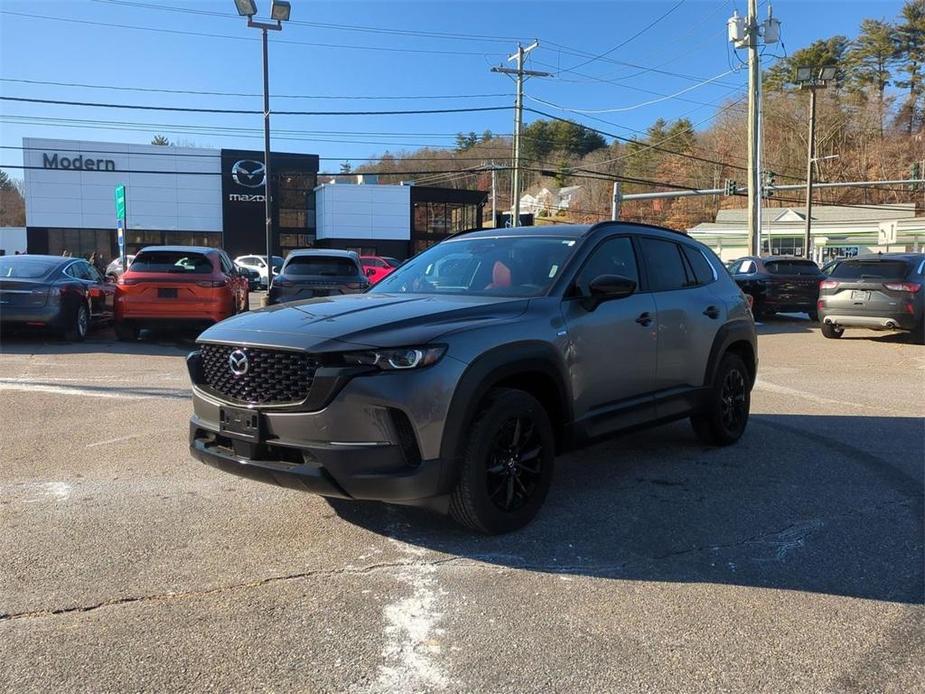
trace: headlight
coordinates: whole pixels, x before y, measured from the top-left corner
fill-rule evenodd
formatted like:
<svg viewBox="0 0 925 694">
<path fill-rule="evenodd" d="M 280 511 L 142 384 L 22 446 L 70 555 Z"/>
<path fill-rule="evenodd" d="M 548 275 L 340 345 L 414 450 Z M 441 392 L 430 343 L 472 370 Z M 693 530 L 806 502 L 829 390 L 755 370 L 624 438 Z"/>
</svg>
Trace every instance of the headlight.
<svg viewBox="0 0 925 694">
<path fill-rule="evenodd" d="M 344 361 L 349 365 L 377 367 L 382 370 L 405 370 L 425 367 L 436 363 L 446 351 L 446 346 L 439 346 L 414 347 L 353 352 L 343 354 Z"/>
</svg>

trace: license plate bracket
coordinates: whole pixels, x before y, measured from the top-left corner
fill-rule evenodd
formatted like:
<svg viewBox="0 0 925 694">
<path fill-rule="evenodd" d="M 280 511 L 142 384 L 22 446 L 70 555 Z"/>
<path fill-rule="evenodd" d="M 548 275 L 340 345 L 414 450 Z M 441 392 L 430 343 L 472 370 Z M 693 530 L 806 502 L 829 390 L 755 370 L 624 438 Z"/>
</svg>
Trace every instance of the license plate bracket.
<svg viewBox="0 0 925 694">
<path fill-rule="evenodd" d="M 855 302 L 865 302 L 868 300 L 869 292 L 862 290 L 852 290 L 851 295 L 851 300 Z"/>
<path fill-rule="evenodd" d="M 165 288 L 161 287 L 163 288 L 158 288 L 158 298 L 177 298 L 178 294 L 176 288 Z"/>
<path fill-rule="evenodd" d="M 260 413 L 254 410 L 228 407 L 221 407 L 219 421 L 221 432 L 231 437 L 251 442 L 259 443 L 262 439 L 262 419 Z"/>
</svg>

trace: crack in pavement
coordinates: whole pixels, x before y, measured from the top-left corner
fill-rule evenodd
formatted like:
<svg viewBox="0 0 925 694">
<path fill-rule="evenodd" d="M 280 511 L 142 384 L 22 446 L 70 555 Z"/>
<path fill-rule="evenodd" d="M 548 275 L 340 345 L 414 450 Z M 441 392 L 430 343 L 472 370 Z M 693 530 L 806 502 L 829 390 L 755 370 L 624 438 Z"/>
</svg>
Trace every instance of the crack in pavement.
<svg viewBox="0 0 925 694">
<path fill-rule="evenodd" d="M 764 532 L 729 543 L 691 547 L 648 557 L 640 556 L 618 563 L 553 564 L 527 561 L 517 555 L 492 553 L 466 556 L 454 556 L 428 561 L 414 560 L 377 563 L 361 567 L 344 567 L 333 569 L 322 569 L 275 576 L 202 590 L 169 592 L 104 600 L 90 605 L 80 605 L 51 609 L 33 610 L 14 613 L 0 613 L 0 622 L 84 613 L 107 607 L 146 602 L 156 602 L 200 597 L 260 587 L 275 583 L 324 576 L 353 575 L 361 576 L 381 571 L 404 570 L 410 568 L 434 568 L 453 564 L 465 567 L 486 566 L 498 570 L 520 570 L 539 571 L 556 575 L 593 573 L 597 578 L 620 573 L 635 564 L 657 561 L 699 552 L 721 550 L 769 541 L 766 538 L 779 537 L 781 546 L 800 542 L 806 534 L 823 526 L 829 522 L 853 516 L 871 513 L 895 506 L 910 507 L 920 503 L 921 496 L 909 499 L 893 501 L 861 508 L 825 518 L 809 518 L 792 522 L 780 529 Z"/>
<path fill-rule="evenodd" d="M 417 566 L 430 566 L 435 567 L 454 562 L 465 560 L 465 557 L 449 557 L 444 559 L 429 561 L 411 561 L 385 562 L 357 568 L 345 567 L 334 569 L 323 569 L 276 576 L 202 590 L 168 592 L 138 596 L 130 596 L 105 600 L 89 605 L 80 605 L 53 609 L 35 610 L 13 613 L 0 613 L 0 622 L 23 619 L 47 617 L 90 612 L 104 607 L 117 606 L 142 602 L 155 602 L 189 598 L 204 597 L 222 593 L 261 587 L 273 583 L 311 578 L 319 576 L 364 575 L 380 571 L 387 571 Z"/>
</svg>

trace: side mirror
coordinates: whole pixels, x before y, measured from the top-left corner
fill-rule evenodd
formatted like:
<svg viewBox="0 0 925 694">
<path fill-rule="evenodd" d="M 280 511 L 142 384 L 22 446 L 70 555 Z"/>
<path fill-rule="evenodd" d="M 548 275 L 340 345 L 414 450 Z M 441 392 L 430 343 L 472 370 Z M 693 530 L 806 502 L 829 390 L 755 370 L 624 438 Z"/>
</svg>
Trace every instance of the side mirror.
<svg viewBox="0 0 925 694">
<path fill-rule="evenodd" d="M 619 275 L 600 275 L 590 282 L 588 289 L 589 294 L 581 298 L 582 305 L 588 310 L 593 310 L 601 303 L 611 300 L 624 298 L 635 292 L 637 287 L 637 282 L 630 278 Z"/>
<path fill-rule="evenodd" d="M 372 268 L 366 268 L 365 270 L 365 274 L 367 277 L 371 277 L 375 274 L 375 270 Z"/>
</svg>

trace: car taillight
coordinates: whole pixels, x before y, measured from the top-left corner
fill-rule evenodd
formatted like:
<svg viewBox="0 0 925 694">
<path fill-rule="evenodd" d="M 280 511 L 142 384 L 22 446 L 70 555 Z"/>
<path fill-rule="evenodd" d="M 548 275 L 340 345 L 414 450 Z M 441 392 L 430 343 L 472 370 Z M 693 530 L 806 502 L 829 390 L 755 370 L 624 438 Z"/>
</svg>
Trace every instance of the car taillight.
<svg viewBox="0 0 925 694">
<path fill-rule="evenodd" d="M 134 285 L 138 284 L 138 280 L 133 279 L 129 278 L 125 278 L 124 276 L 120 276 L 117 280 L 117 285 L 126 286 Z"/>
<path fill-rule="evenodd" d="M 220 280 L 209 280 L 197 281 L 197 286 L 208 288 L 217 288 L 226 286 L 227 282 L 224 278 Z"/>
<path fill-rule="evenodd" d="M 294 282 L 278 276 L 273 278 L 273 285 L 280 287 L 287 287 L 294 286 Z"/>
<path fill-rule="evenodd" d="M 821 281 L 819 285 L 819 289 L 834 289 L 838 287 L 839 283 L 838 281 L 830 279 L 826 279 Z"/>
<path fill-rule="evenodd" d="M 908 282 L 888 282 L 883 284 L 884 288 L 894 291 L 914 293 L 918 292 L 922 286 L 920 283 Z"/>
</svg>

